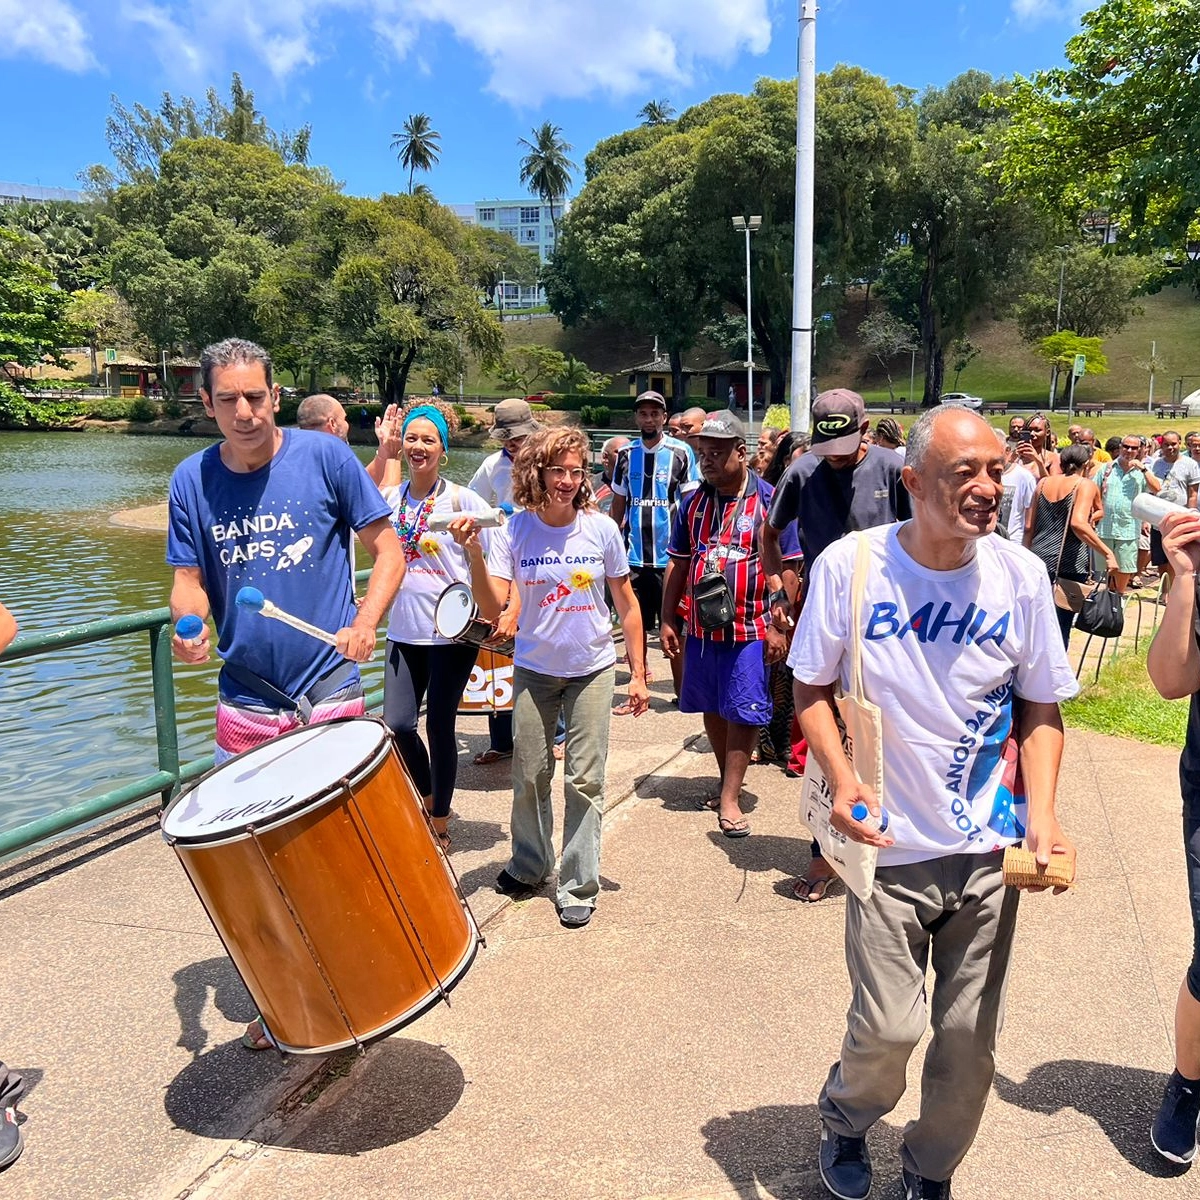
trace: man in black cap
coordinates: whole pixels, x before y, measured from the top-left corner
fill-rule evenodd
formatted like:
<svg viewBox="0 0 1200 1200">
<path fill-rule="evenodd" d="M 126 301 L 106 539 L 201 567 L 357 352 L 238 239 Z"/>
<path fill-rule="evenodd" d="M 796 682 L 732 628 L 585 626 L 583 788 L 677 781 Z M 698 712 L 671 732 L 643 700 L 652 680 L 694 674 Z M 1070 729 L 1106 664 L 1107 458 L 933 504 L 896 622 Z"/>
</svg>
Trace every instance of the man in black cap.
<svg viewBox="0 0 1200 1200">
<path fill-rule="evenodd" d="M 672 511 L 680 496 L 680 490 L 696 473 L 695 459 L 688 445 L 663 435 L 668 404 L 659 392 L 651 390 L 641 393 L 635 401 L 635 418 L 642 438 L 619 451 L 612 479 L 613 500 L 610 514 L 625 534 L 633 590 L 641 609 L 644 639 L 658 618 L 662 600 L 663 577 L 667 564 Z M 614 710 L 615 715 L 627 715 L 631 711 L 627 702 Z"/>
<path fill-rule="evenodd" d="M 779 482 L 761 536 L 762 563 L 773 592 L 781 588 L 783 561 L 779 551 L 780 534 L 795 521 L 807 571 L 820 552 L 847 533 L 910 518 L 910 496 L 901 483 L 902 462 L 893 451 L 874 446 L 865 439 L 870 426 L 861 395 L 848 389 L 836 388 L 820 393 L 812 407 L 811 450 L 789 467 Z M 814 841 L 808 874 L 795 884 L 796 898 L 814 902 L 823 898 L 834 875 Z M 782 625 L 790 615 L 784 605 L 773 606 L 773 618 Z M 793 724 L 793 763 L 799 763 L 799 730 Z"/>
</svg>

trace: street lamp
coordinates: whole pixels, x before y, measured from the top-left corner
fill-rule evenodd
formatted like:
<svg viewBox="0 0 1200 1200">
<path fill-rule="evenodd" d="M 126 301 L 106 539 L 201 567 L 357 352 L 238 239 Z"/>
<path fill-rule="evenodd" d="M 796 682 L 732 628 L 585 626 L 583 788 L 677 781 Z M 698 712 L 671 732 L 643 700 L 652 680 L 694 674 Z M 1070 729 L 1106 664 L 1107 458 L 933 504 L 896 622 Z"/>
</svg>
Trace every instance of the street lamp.
<svg viewBox="0 0 1200 1200">
<path fill-rule="evenodd" d="M 754 369 L 752 349 L 751 292 L 750 257 L 750 236 L 760 228 L 762 220 L 760 214 L 747 217 L 733 216 L 732 221 L 734 230 L 745 233 L 746 294 L 746 323 L 747 351 L 745 363 L 747 373 L 748 433 L 753 437 L 753 373 Z"/>
<path fill-rule="evenodd" d="M 1061 323 L 1063 299 L 1066 260 L 1070 247 L 1064 245 L 1057 247 L 1060 257 L 1060 275 L 1058 289 L 1055 329 L 1056 335 L 1061 329 Z M 1053 411 L 1055 403 L 1059 371 L 1057 362 L 1052 366 L 1052 372 L 1049 399 L 1049 409 Z"/>
</svg>

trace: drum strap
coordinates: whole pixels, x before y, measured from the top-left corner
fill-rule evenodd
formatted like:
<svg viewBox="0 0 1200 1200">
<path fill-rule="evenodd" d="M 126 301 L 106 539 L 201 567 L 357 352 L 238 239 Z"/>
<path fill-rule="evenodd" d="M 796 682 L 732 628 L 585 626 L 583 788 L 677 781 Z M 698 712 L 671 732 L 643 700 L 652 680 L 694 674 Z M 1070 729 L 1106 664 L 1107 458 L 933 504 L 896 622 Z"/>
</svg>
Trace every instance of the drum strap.
<svg viewBox="0 0 1200 1200">
<path fill-rule="evenodd" d="M 347 660 L 316 681 L 303 696 L 294 698 L 254 672 L 237 664 L 226 662 L 223 669 L 231 678 L 257 696 L 279 710 L 294 713 L 302 724 L 309 724 L 314 706 L 340 690 L 353 676 L 356 664 Z"/>
</svg>

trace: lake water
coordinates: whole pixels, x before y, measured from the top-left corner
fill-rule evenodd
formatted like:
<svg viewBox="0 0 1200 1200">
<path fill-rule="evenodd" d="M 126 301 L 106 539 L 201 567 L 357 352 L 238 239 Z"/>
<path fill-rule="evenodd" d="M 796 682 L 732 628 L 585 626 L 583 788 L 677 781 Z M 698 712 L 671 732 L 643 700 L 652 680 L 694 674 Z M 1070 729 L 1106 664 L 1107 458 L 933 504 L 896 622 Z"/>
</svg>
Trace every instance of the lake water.
<svg viewBox="0 0 1200 1200">
<path fill-rule="evenodd" d="M 166 605 L 172 574 L 164 562 L 166 534 L 118 528 L 108 522 L 114 511 L 165 501 L 173 467 L 207 443 L 199 439 L 103 434 L 0 433 L 0 600 L 17 616 L 22 634 L 55 630 L 93 620 Z M 138 634 L 19 661 L 0 668 L 0 830 L 8 829 L 157 770 L 148 635 Z M 209 754 L 217 664 L 198 668 L 174 664 L 183 761 Z M 445 475 L 459 482 L 468 481 L 484 455 L 476 450 L 453 450 Z M 379 676 L 382 657 L 379 653 L 371 677 Z M 356 450 L 365 461 L 373 451 L 360 446 Z"/>
</svg>

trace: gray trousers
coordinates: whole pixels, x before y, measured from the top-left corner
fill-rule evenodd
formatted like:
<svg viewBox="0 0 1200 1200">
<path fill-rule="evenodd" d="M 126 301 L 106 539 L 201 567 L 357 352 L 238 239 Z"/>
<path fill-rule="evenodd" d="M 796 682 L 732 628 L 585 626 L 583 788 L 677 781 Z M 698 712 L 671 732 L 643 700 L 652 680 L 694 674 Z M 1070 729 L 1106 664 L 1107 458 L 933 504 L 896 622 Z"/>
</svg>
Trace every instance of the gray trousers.
<svg viewBox="0 0 1200 1200">
<path fill-rule="evenodd" d="M 560 708 L 566 721 L 563 835 L 556 901 L 559 907 L 594 906 L 600 889 L 599 876 L 602 814 L 615 669 L 611 666 L 582 677 L 550 677 L 516 666 L 514 674 L 514 756 L 513 761 L 512 854 L 505 870 L 521 882 L 537 887 L 553 870 L 555 865 L 551 787 L 555 764 L 553 748 Z"/>
<path fill-rule="evenodd" d="M 908 1169 L 936 1182 L 949 1179 L 974 1142 L 994 1076 L 996 1039 L 1001 1026 L 1019 893 L 1002 885 L 1000 853 L 985 855 L 956 855 L 915 864 L 879 869 L 870 901 L 847 897 L 844 950 L 853 991 L 840 1060 L 833 1065 L 818 1102 L 822 1120 L 838 1135 L 859 1137 L 894 1108 L 906 1089 L 906 1066 L 931 1017 L 933 1032 L 922 1074 L 919 1117 L 903 1130 L 902 1162 Z M 935 977 L 931 1000 L 926 996 L 926 972 L 931 957 Z"/>
</svg>

